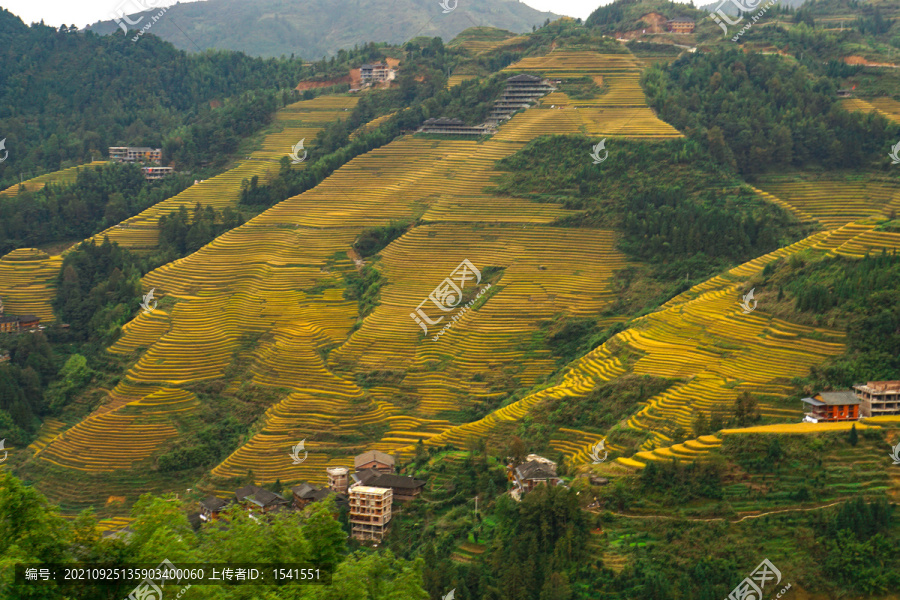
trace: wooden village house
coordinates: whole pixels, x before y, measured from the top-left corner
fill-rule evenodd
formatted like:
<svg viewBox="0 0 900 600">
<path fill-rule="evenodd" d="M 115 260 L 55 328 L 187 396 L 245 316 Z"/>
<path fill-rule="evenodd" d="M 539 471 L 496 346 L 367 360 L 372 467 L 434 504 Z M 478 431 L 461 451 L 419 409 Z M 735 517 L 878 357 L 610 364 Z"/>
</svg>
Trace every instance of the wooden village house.
<svg viewBox="0 0 900 600">
<path fill-rule="evenodd" d="M 842 391 L 840 392 L 821 392 L 807 398 L 803 398 L 802 402 L 807 405 L 808 411 L 803 421 L 814 423 L 841 421 L 858 420 L 860 401 L 852 391 Z"/>
<path fill-rule="evenodd" d="M 368 469 L 375 469 L 383 473 L 391 474 L 394 472 L 395 462 L 394 457 L 383 452 L 375 450 L 370 450 L 355 457 L 354 462 L 354 467 L 357 472 Z"/>
</svg>

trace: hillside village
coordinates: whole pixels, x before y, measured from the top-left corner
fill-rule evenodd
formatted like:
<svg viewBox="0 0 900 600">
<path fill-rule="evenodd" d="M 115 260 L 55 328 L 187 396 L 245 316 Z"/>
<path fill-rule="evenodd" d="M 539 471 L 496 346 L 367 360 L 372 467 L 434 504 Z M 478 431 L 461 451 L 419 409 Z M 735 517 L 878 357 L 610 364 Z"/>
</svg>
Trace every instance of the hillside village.
<svg viewBox="0 0 900 600">
<path fill-rule="evenodd" d="M 27 157 L 34 169 L 51 151 L 70 152 L 87 126 L 83 153 L 25 179 L 0 165 L 0 295 L 0 501 L 11 542 L 0 547 L 4 562 L 158 563 L 160 551 L 175 563 L 320 564 L 333 579 L 327 587 L 218 586 L 202 592 L 229 600 L 441 598 L 504 600 L 684 599 L 723 597 L 890 598 L 900 584 L 900 559 L 888 550 L 900 539 L 900 274 L 900 184 L 895 176 L 900 160 L 900 5 L 833 0 L 772 8 L 757 18 L 660 0 L 621 0 L 597 8 L 588 19 L 561 18 L 522 32 L 473 25 L 451 40 L 420 35 L 400 44 L 365 42 L 316 62 L 183 52 L 149 34 L 122 52 L 138 69 L 156 54 L 183 61 L 183 97 L 157 96 L 171 84 L 111 81 L 134 106 L 127 121 L 54 121 L 60 134 Z M 92 56 L 120 37 L 1 22 L 23 59 L 32 35 L 63 65 L 67 56 Z M 23 101 L 9 114 L 17 133 L 34 117 Z M 68 600 L 97 598 L 99 586 L 76 591 Z M 118 115 L 119 108 L 98 103 L 95 112 Z"/>
</svg>

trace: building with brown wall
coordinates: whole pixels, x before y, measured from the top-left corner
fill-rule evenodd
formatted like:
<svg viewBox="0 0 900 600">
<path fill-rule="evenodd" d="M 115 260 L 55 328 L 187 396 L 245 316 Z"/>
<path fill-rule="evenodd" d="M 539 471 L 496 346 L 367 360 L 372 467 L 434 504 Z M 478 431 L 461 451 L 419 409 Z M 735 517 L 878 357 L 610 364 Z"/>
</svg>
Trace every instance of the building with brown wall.
<svg viewBox="0 0 900 600">
<path fill-rule="evenodd" d="M 852 386 L 861 405 L 860 410 L 861 416 L 868 417 L 887 415 L 900 415 L 900 381 L 873 381 Z"/>
<path fill-rule="evenodd" d="M 841 392 L 821 392 L 807 398 L 803 398 L 802 402 L 807 405 L 808 411 L 803 421 L 812 423 L 857 420 L 859 416 L 860 401 L 852 391 L 843 391 Z"/>
<path fill-rule="evenodd" d="M 683 17 L 678 17 L 668 22 L 668 29 L 675 33 L 684 34 L 688 34 L 693 32 L 696 23 L 691 19 Z"/>
<path fill-rule="evenodd" d="M 33 315 L 11 316 L 0 315 L 0 333 L 14 333 L 39 328 L 40 319 Z"/>
<path fill-rule="evenodd" d="M 354 458 L 354 467 L 357 472 L 367 469 L 373 468 L 384 473 L 390 474 L 394 472 L 395 461 L 394 457 L 383 452 L 375 450 L 370 450 L 359 455 Z"/>
<path fill-rule="evenodd" d="M 345 494 L 347 492 L 349 485 L 349 469 L 345 467 L 332 467 L 326 469 L 328 476 L 328 487 L 337 493 Z"/>
</svg>

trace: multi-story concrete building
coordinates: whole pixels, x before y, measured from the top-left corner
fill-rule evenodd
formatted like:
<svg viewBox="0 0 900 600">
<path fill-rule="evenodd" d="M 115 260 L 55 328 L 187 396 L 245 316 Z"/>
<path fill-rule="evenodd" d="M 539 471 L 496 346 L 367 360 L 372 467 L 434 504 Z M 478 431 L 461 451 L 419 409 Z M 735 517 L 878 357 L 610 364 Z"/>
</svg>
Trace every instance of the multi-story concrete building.
<svg viewBox="0 0 900 600">
<path fill-rule="evenodd" d="M 156 167 L 142 167 L 142 171 L 146 180 L 152 181 L 155 180 L 159 180 L 169 175 L 174 173 L 174 168 L 170 167 L 154 166 Z"/>
<path fill-rule="evenodd" d="M 353 537 L 358 540 L 373 540 L 380 541 L 383 537 L 391 518 L 392 492 L 391 488 L 381 488 L 359 485 L 349 489 L 350 501 L 349 520 Z"/>
<path fill-rule="evenodd" d="M 861 416 L 868 417 L 887 415 L 900 415 L 900 380 L 895 381 L 872 381 L 852 386 L 861 405 Z"/>
<path fill-rule="evenodd" d="M 153 162 L 159 164 L 162 159 L 162 151 L 160 148 L 138 147 L 109 147 L 109 155 L 110 159 L 118 162 L 141 162 L 139 163 Z"/>
<path fill-rule="evenodd" d="M 363 83 L 375 83 L 394 80 L 396 77 L 396 71 L 392 69 L 385 63 L 362 64 L 360 71 L 360 77 Z"/>
<path fill-rule="evenodd" d="M 678 17 L 668 21 L 668 30 L 675 33 L 684 34 L 692 33 L 695 27 L 695 23 L 692 19 L 684 17 Z"/>
<path fill-rule="evenodd" d="M 349 477 L 348 473 L 349 469 L 345 467 L 332 467 L 326 469 L 328 476 L 328 487 L 337 493 L 346 494 L 349 484 Z"/>
</svg>

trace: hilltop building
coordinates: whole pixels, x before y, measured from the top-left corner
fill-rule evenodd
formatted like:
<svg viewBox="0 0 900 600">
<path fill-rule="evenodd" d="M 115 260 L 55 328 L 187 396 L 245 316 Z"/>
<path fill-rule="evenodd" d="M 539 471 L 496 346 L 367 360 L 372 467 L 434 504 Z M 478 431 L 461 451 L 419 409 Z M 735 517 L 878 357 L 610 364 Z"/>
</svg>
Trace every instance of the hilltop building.
<svg viewBox="0 0 900 600">
<path fill-rule="evenodd" d="M 392 489 L 359 485 L 350 489 L 350 503 L 349 520 L 353 537 L 360 541 L 371 540 L 380 541 L 383 537 L 391 519 Z"/>
<path fill-rule="evenodd" d="M 483 124 L 481 125 L 469 126 L 459 119 L 443 118 L 431 118 L 426 120 L 417 132 L 422 133 L 444 134 L 457 135 L 490 135 L 496 132 L 494 128 Z"/>
<path fill-rule="evenodd" d="M 806 414 L 804 421 L 813 423 L 858 420 L 860 401 L 852 391 L 842 391 L 840 392 L 821 392 L 807 398 L 803 398 L 802 402 L 808 405 L 809 410 Z"/>
<path fill-rule="evenodd" d="M 694 20 L 684 17 L 677 17 L 668 21 L 668 30 L 675 33 L 682 34 L 689 34 L 693 32 L 695 25 Z"/>
<path fill-rule="evenodd" d="M 162 152 L 161 148 L 138 147 L 109 147 L 109 159 L 120 162 L 136 163 L 134 162 L 147 163 L 153 162 L 159 164 L 162 159 Z"/>
<path fill-rule="evenodd" d="M 540 98 L 555 89 L 547 79 L 527 74 L 520 74 L 507 79 L 505 89 L 501 96 L 496 101 L 485 124 L 496 125 L 502 121 L 508 119 L 519 110 L 529 108 Z"/>
<path fill-rule="evenodd" d="M 376 83 L 395 80 L 397 74 L 396 70 L 392 69 L 385 63 L 368 63 L 362 65 L 360 69 L 360 77 L 363 83 Z"/>
<path fill-rule="evenodd" d="M 861 405 L 860 412 L 863 417 L 872 417 L 886 415 L 900 415 L 900 380 L 896 381 L 877 381 L 852 386 Z"/>
<path fill-rule="evenodd" d="M 142 167 L 142 171 L 144 174 L 144 178 L 149 181 L 159 180 L 169 175 L 174 173 L 174 168 L 170 167 L 155 166 L 153 167 Z"/>
<path fill-rule="evenodd" d="M 370 450 L 359 455 L 354 458 L 354 467 L 357 472 L 369 469 L 375 469 L 383 473 L 391 474 L 394 472 L 395 462 L 394 457 L 383 452 L 375 450 Z"/>
<path fill-rule="evenodd" d="M 472 126 L 467 125 L 461 120 L 442 117 L 427 119 L 416 133 L 456 135 L 493 135 L 496 131 L 496 126 L 501 122 L 508 119 L 519 110 L 528 108 L 534 105 L 539 98 L 556 89 L 551 84 L 549 80 L 531 75 L 521 74 L 507 78 L 506 87 L 501 95 L 495 102 L 485 123 Z"/>
<path fill-rule="evenodd" d="M 559 485 L 562 481 L 557 475 L 557 466 L 555 462 L 535 454 L 530 454 L 524 463 L 513 469 L 512 474 L 513 480 L 516 484 L 520 493 L 526 493 L 532 490 L 538 485 Z"/>
</svg>

